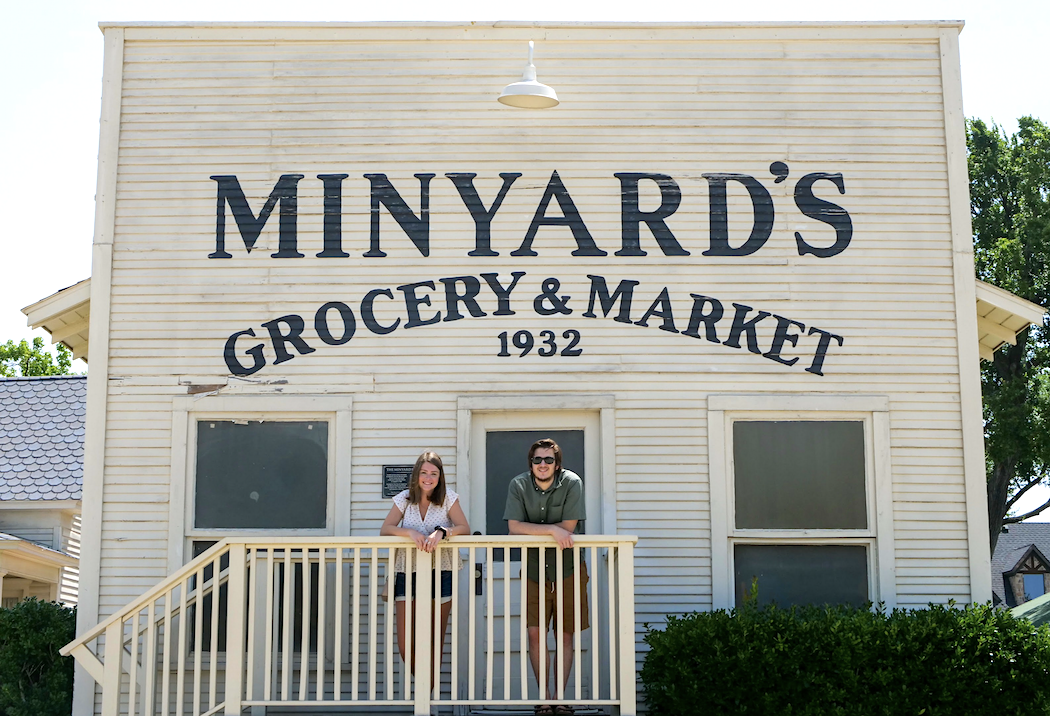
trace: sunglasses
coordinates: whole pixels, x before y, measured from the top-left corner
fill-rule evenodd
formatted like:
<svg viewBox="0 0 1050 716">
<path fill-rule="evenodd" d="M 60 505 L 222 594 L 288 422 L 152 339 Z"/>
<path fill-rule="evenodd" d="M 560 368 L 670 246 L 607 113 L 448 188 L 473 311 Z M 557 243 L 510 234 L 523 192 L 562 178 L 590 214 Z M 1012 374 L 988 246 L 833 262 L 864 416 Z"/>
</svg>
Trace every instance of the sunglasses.
<svg viewBox="0 0 1050 716">
<path fill-rule="evenodd" d="M 552 456 L 548 456 L 542 457 L 536 456 L 531 459 L 531 464 L 538 465 L 543 463 L 550 464 L 554 464 L 556 459 Z"/>
</svg>

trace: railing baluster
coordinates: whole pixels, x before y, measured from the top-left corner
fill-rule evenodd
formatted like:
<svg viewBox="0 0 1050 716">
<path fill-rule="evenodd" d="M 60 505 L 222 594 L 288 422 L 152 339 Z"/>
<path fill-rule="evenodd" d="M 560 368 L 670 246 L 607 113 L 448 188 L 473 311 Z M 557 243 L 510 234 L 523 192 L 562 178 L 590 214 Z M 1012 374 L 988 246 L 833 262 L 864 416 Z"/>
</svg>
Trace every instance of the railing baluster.
<svg viewBox="0 0 1050 716">
<path fill-rule="evenodd" d="M 316 656 L 317 662 L 316 674 L 317 682 L 315 688 L 315 699 L 319 701 L 324 700 L 324 687 L 326 679 L 326 657 L 325 653 L 326 611 L 327 594 L 326 593 L 327 547 L 321 546 L 318 551 L 318 564 L 319 568 L 318 583 L 318 619 Z"/>
<path fill-rule="evenodd" d="M 276 567 L 275 562 L 275 551 L 273 547 L 266 547 L 266 606 L 264 640 L 265 644 L 264 681 L 264 687 L 263 700 L 273 699 L 275 686 L 274 681 L 275 656 L 274 651 L 276 647 L 274 636 L 276 620 L 274 619 L 275 585 L 276 581 L 275 576 Z"/>
<path fill-rule="evenodd" d="M 175 714 L 179 716 L 183 715 L 185 696 L 185 662 L 187 655 L 187 635 L 189 627 L 187 623 L 187 608 L 189 581 L 190 577 L 186 577 L 180 584 L 180 605 L 178 618 L 179 624 L 179 645 L 176 657 L 177 674 L 176 681 L 176 693 Z"/>
<path fill-rule="evenodd" d="M 617 650 L 616 607 L 616 549 L 610 545 L 608 552 L 608 582 L 607 586 L 608 596 L 608 609 L 609 649 L 608 653 L 609 681 L 609 698 L 614 701 L 617 697 L 617 675 L 616 662 Z"/>
<path fill-rule="evenodd" d="M 249 560 L 249 570 L 246 590 L 248 602 L 246 658 L 246 699 L 251 700 L 255 698 L 256 686 L 254 681 L 257 667 L 255 655 L 256 651 L 256 629 L 257 607 L 259 592 L 258 557 L 258 548 L 251 548 Z"/>
<path fill-rule="evenodd" d="M 405 655 L 402 665 L 402 699 L 407 700 L 411 699 L 410 688 L 412 679 L 410 666 L 413 661 L 413 647 L 414 629 L 413 608 L 415 603 L 412 595 L 418 590 L 417 569 L 419 561 L 417 558 L 418 550 L 414 549 L 406 549 L 405 572 L 405 587 L 406 591 L 404 604 L 405 624 Z M 395 620 L 391 620 L 392 628 Z"/>
<path fill-rule="evenodd" d="M 143 666 L 145 677 L 145 683 L 142 695 L 143 712 L 144 716 L 152 716 L 155 712 L 155 688 L 156 666 L 156 599 L 147 602 L 146 609 L 147 628 L 145 648 L 143 654 Z"/>
<path fill-rule="evenodd" d="M 377 670 L 376 666 L 378 641 L 377 633 L 378 615 L 379 572 L 378 567 L 378 547 L 372 547 L 369 578 L 369 700 L 374 701 L 376 697 Z M 387 677 L 385 685 L 386 699 L 391 698 L 391 689 L 389 677 L 389 638 L 387 644 Z M 390 584 L 388 600 L 394 589 Z M 393 565 L 388 561 L 388 575 L 390 574 L 389 569 Z M 391 616 L 387 605 L 387 619 Z M 388 556 L 394 549 L 388 549 Z M 390 626 L 386 626 L 387 632 Z"/>
<path fill-rule="evenodd" d="M 574 688 L 575 698 L 578 702 L 582 697 L 582 688 L 580 676 L 583 672 L 581 632 L 582 620 L 581 588 L 585 589 L 582 580 L 580 546 L 573 546 L 574 578 L 572 584 L 574 598 L 574 659 L 575 669 Z"/>
<path fill-rule="evenodd" d="M 524 701 L 529 698 L 529 684 L 527 674 L 528 651 L 529 647 L 527 632 L 527 576 L 528 546 L 521 548 L 519 568 L 520 609 L 519 624 L 519 643 L 520 699 Z"/>
<path fill-rule="evenodd" d="M 416 624 L 415 677 L 415 687 L 412 696 L 414 703 L 414 714 L 430 715 L 430 701 L 431 693 L 430 682 L 432 653 L 430 639 L 433 616 L 431 592 L 433 572 L 433 555 L 415 549 L 416 561 L 415 579 L 416 583 L 416 599 L 414 603 Z M 406 612 L 406 623 L 410 616 Z"/>
<path fill-rule="evenodd" d="M 431 621 L 431 632 L 430 636 L 432 651 L 435 655 L 433 671 L 431 675 L 431 698 L 440 700 L 441 670 L 443 661 L 442 636 L 440 632 L 441 620 L 440 615 L 443 607 L 441 586 L 442 566 L 441 555 L 443 548 L 438 546 L 433 554 L 434 570 L 433 574 L 437 575 L 437 583 L 433 585 L 435 600 L 432 600 L 432 604 L 435 608 Z"/>
<path fill-rule="evenodd" d="M 301 551 L 302 589 L 301 597 L 302 601 L 302 624 L 300 636 L 301 643 L 300 650 L 300 661 L 299 700 L 304 701 L 308 699 L 309 689 L 309 677 L 311 602 L 311 593 L 310 589 L 311 577 L 310 547 L 304 545 Z"/>
<path fill-rule="evenodd" d="M 197 571 L 196 593 L 193 606 L 194 616 L 194 644 L 192 694 L 192 702 L 191 714 L 195 715 L 201 711 L 201 696 L 203 637 L 203 598 L 205 586 L 204 577 L 204 565 Z M 218 582 L 218 574 L 214 569 L 217 565 L 213 562 L 213 583 Z M 213 606 L 216 610 L 218 605 L 213 600 Z"/>
<path fill-rule="evenodd" d="M 162 713 L 166 715 L 171 712 L 170 689 L 170 660 L 172 652 L 172 641 L 173 637 L 172 628 L 172 604 L 175 586 L 174 586 L 164 595 L 164 620 L 163 625 L 164 635 L 162 683 Z"/>
<path fill-rule="evenodd" d="M 539 699 L 543 701 L 547 700 L 548 693 L 547 684 L 548 655 L 547 650 L 546 621 L 545 606 L 546 549 L 538 546 L 538 609 L 539 639 L 539 672 L 537 680 L 539 691 Z"/>
<path fill-rule="evenodd" d="M 458 620 L 459 614 L 459 548 L 451 548 L 452 576 L 452 598 L 450 618 L 452 638 L 450 652 L 451 656 L 450 669 L 450 698 L 454 700 L 459 698 L 458 678 L 459 638 Z"/>
<path fill-rule="evenodd" d="M 282 622 L 282 655 L 280 667 L 281 679 L 281 701 L 288 701 L 290 697 L 293 660 L 293 635 L 294 610 L 292 603 L 294 572 L 290 546 L 286 546 L 284 552 Z"/>
<path fill-rule="evenodd" d="M 600 580 L 596 577 L 599 573 L 598 564 L 598 547 L 591 546 L 590 551 L 591 577 L 589 606 L 591 626 L 591 671 L 592 675 L 590 693 L 592 699 L 599 699 L 601 693 L 599 679 L 600 670 L 599 665 L 601 661 L 599 647 L 599 623 L 598 585 Z"/>
<path fill-rule="evenodd" d="M 219 635 L 218 631 L 219 625 L 220 596 L 219 577 L 221 565 L 220 559 L 216 559 L 213 564 L 213 578 L 211 594 L 212 606 L 210 631 L 211 635 L 209 661 L 209 710 L 214 709 L 217 702 L 217 679 L 218 669 L 217 660 Z M 227 586 L 227 607 L 229 610 L 229 594 Z M 229 569 L 233 569 L 232 563 Z"/>
<path fill-rule="evenodd" d="M 360 629 L 360 573 L 361 547 L 353 549 L 353 572 L 350 596 L 353 601 L 353 621 L 351 633 L 351 700 L 358 700 Z"/>
<path fill-rule="evenodd" d="M 503 597 L 503 660 L 504 700 L 511 700 L 511 601 L 510 597 L 511 589 L 510 575 L 511 571 L 510 548 L 503 548 Z"/>
<path fill-rule="evenodd" d="M 342 671 L 342 619 L 344 610 L 343 599 L 343 547 L 340 545 L 335 548 L 335 565 L 334 606 L 333 661 L 333 701 L 342 701 L 342 685 L 341 681 Z M 356 595 L 356 589 L 350 593 Z"/>
<path fill-rule="evenodd" d="M 467 698 L 473 701 L 476 697 L 476 601 L 478 575 L 477 547 L 471 546 L 468 550 L 468 563 L 470 571 L 468 635 L 468 693 Z"/>
<path fill-rule="evenodd" d="M 485 696 L 486 700 L 492 700 L 494 673 L 494 601 L 493 587 L 494 583 L 493 566 L 493 546 L 486 546 L 486 553 L 486 641 L 487 645 L 486 654 L 486 669 Z"/>
<path fill-rule="evenodd" d="M 131 627 L 131 636 L 129 654 L 129 691 L 128 702 L 129 714 L 133 716 L 137 710 L 136 703 L 136 692 L 138 673 L 138 651 L 139 629 L 139 611 L 135 611 L 132 616 Z"/>
<path fill-rule="evenodd" d="M 554 677 L 556 689 L 555 693 L 558 700 L 565 700 L 563 675 L 565 670 L 565 651 L 560 632 L 564 627 L 564 606 L 563 602 L 565 585 L 564 572 L 564 561 L 563 550 L 559 548 L 555 550 L 555 575 L 553 583 L 555 595 L 555 626 L 556 658 L 556 670 Z"/>
</svg>

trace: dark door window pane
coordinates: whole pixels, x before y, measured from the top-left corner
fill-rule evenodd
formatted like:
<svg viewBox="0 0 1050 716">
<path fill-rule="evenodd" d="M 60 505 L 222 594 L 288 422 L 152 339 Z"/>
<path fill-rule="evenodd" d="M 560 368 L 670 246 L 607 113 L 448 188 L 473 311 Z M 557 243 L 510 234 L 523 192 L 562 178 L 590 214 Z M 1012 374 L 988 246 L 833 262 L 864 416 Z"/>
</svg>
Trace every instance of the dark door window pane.
<svg viewBox="0 0 1050 716">
<path fill-rule="evenodd" d="M 292 528 L 322 528 L 326 527 L 328 426 L 327 422 L 256 422 L 210 421 L 198 421 L 195 506 L 195 524 L 196 529 L 227 528 L 285 529 Z"/>
<path fill-rule="evenodd" d="M 781 606 L 808 604 L 845 604 L 861 606 L 869 602 L 867 548 L 863 546 L 841 545 L 736 545 L 734 549 L 736 605 L 742 605 L 746 594 L 750 593 L 753 580 L 757 580 L 758 601 L 759 605 L 774 602 Z"/>
<path fill-rule="evenodd" d="M 863 423 L 858 421 L 736 421 L 733 425 L 735 504 L 735 527 L 742 529 L 865 529 L 867 525 Z"/>
<path fill-rule="evenodd" d="M 584 430 L 542 430 L 538 431 L 491 431 L 486 433 L 486 534 L 491 535 L 508 535 L 508 523 L 503 519 L 510 480 L 528 469 L 527 461 L 529 449 L 533 443 L 544 438 L 552 438 L 562 450 L 563 468 L 573 471 L 584 480 Z M 494 551 L 494 561 L 503 561 L 502 548 Z M 520 560 L 520 549 L 514 548 L 511 555 L 512 560 Z M 577 526 L 577 532 L 584 532 L 582 521 Z"/>
</svg>

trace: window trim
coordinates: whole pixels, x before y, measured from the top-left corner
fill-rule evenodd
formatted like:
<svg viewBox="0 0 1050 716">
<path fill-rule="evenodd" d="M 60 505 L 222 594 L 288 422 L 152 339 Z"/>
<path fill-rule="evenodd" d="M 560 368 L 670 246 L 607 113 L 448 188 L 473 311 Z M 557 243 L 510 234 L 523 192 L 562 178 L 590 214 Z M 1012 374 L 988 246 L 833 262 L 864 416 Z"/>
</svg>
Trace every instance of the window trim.
<svg viewBox="0 0 1050 716">
<path fill-rule="evenodd" d="M 352 396 L 330 396 L 254 394 L 250 395 L 212 395 L 174 398 L 172 414 L 168 557 L 169 573 L 187 563 L 193 541 L 215 539 L 238 535 L 327 536 L 350 533 L 351 440 Z M 223 529 L 198 529 L 194 527 L 194 503 L 196 468 L 196 422 L 210 420 L 326 421 L 329 426 L 326 520 L 324 528 L 258 529 L 235 528 Z"/>
<path fill-rule="evenodd" d="M 894 559 L 892 499 L 892 476 L 890 464 L 889 402 L 886 396 L 842 395 L 725 394 L 709 396 L 707 409 L 711 507 L 712 609 L 731 608 L 735 605 L 734 574 L 734 548 L 736 544 L 852 544 L 869 546 L 869 598 L 875 603 L 881 602 L 890 608 L 896 606 L 896 579 Z M 734 503 L 732 425 L 736 420 L 803 420 L 808 421 L 859 420 L 864 422 L 866 479 L 865 485 L 868 517 L 868 529 L 830 529 L 774 530 L 736 529 L 734 523 Z"/>
</svg>

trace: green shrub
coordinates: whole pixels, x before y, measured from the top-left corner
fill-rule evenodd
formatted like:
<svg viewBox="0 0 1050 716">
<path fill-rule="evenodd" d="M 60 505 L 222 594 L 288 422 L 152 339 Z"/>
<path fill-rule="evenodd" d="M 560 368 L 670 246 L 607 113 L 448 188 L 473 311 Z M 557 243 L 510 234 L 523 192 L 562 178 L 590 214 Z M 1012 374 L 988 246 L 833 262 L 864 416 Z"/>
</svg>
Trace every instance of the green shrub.
<svg viewBox="0 0 1050 716">
<path fill-rule="evenodd" d="M 0 716 L 69 716 L 72 706 L 73 658 L 59 656 L 59 649 L 75 637 L 75 610 L 56 603 L 27 599 L 10 608 L 0 609 Z"/>
<path fill-rule="evenodd" d="M 641 674 L 648 709 L 655 716 L 686 716 L 690 714 L 746 716 L 898 716 L 997 715 L 1050 714 L 1050 627 L 1038 627 L 989 606 L 960 607 L 931 605 L 925 610 L 883 612 L 845 607 L 783 609 L 748 605 L 738 610 L 708 612 L 668 618 L 665 630 L 649 629 L 644 641 L 650 646 Z"/>
</svg>

